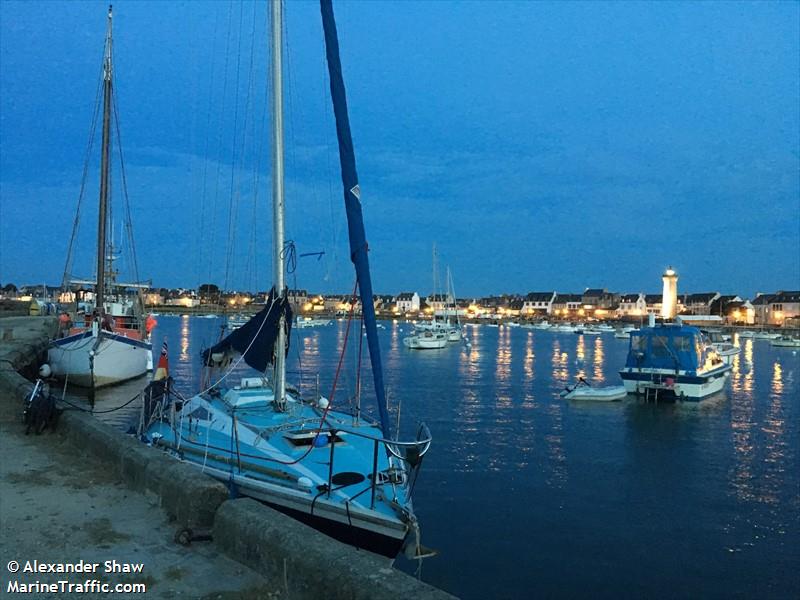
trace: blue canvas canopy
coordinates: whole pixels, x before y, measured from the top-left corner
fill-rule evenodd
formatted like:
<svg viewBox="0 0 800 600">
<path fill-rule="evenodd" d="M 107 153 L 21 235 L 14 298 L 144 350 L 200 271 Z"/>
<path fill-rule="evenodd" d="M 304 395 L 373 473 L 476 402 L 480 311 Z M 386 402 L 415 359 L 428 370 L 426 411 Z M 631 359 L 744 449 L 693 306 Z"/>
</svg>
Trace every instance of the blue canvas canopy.
<svg viewBox="0 0 800 600">
<path fill-rule="evenodd" d="M 698 328 L 687 326 L 660 326 L 643 328 L 639 331 L 631 333 L 629 352 L 626 362 L 626 367 L 652 369 L 679 370 L 694 373 L 705 359 L 701 333 Z"/>
</svg>

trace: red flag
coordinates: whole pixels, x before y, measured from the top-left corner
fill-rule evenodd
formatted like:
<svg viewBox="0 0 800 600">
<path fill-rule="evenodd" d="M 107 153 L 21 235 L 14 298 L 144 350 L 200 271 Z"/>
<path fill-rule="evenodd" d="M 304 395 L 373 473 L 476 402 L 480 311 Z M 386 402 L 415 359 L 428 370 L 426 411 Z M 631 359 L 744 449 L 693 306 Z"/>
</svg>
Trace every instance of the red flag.
<svg viewBox="0 0 800 600">
<path fill-rule="evenodd" d="M 169 376 L 168 369 L 169 371 L 168 360 L 168 348 L 166 338 L 163 343 L 161 353 L 153 379 L 155 381 L 165 379 Z"/>
</svg>

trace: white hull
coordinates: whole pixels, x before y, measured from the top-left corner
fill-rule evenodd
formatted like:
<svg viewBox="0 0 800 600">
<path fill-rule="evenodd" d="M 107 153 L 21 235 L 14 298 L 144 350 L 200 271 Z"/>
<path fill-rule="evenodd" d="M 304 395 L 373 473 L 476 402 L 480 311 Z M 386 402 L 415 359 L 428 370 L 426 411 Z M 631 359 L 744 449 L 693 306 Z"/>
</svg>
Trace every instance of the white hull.
<svg viewBox="0 0 800 600">
<path fill-rule="evenodd" d="M 702 381 L 694 382 L 686 382 L 680 381 L 681 377 L 685 377 L 685 372 L 680 372 L 677 376 L 674 370 L 648 369 L 642 372 L 647 375 L 665 378 L 675 378 L 674 384 L 669 387 L 662 383 L 655 383 L 645 380 L 627 379 L 625 374 L 637 374 L 641 371 L 634 369 L 625 369 L 620 373 L 623 379 L 624 386 L 628 393 L 640 395 L 645 395 L 648 389 L 652 391 L 657 390 L 659 394 L 673 394 L 676 398 L 696 401 L 716 393 L 722 390 L 730 372 L 730 367 L 723 370 L 719 370 L 716 374 L 705 377 L 695 377 L 691 379 L 702 379 Z"/>
<path fill-rule="evenodd" d="M 608 402 L 621 400 L 627 396 L 628 392 L 624 386 L 615 386 L 598 388 L 594 388 L 587 386 L 579 386 L 570 391 L 562 393 L 562 397 L 567 400 Z"/>
<path fill-rule="evenodd" d="M 726 342 L 712 344 L 718 356 L 722 359 L 725 364 L 731 365 L 733 362 L 735 357 L 741 353 L 741 349 L 737 346 Z"/>
<path fill-rule="evenodd" d="M 68 383 L 86 387 L 101 387 L 115 384 L 144 375 L 147 371 L 148 363 L 152 364 L 152 348 L 150 344 L 130 339 L 120 334 L 101 331 L 98 345 L 97 333 L 80 334 L 56 341 L 48 350 L 48 360 L 53 376 L 60 379 L 66 379 Z M 90 361 L 90 353 L 94 350 L 93 365 Z"/>
<path fill-rule="evenodd" d="M 447 336 L 444 334 L 439 334 L 429 337 L 424 335 L 415 335 L 402 339 L 405 346 L 411 349 L 440 349 L 446 347 L 448 340 Z"/>
</svg>

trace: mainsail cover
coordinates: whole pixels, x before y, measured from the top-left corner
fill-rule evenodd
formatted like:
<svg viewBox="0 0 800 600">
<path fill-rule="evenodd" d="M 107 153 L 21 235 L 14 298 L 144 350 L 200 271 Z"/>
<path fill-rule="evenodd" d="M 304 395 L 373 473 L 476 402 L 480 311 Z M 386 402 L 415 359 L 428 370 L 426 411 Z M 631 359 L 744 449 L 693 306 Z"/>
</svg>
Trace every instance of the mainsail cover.
<svg viewBox="0 0 800 600">
<path fill-rule="evenodd" d="M 224 353 L 234 350 L 242 354 L 245 362 L 254 369 L 263 373 L 274 363 L 275 353 L 275 347 L 279 329 L 281 316 L 283 316 L 287 342 L 285 350 L 288 354 L 291 325 L 293 316 L 288 298 L 284 295 L 277 299 L 274 287 L 270 293 L 265 307 L 248 321 L 217 344 L 201 353 L 205 364 L 210 366 L 212 354 Z"/>
<path fill-rule="evenodd" d="M 390 437 L 390 423 L 386 402 L 381 360 L 367 250 L 367 243 L 364 228 L 355 158 L 348 117 L 345 88 L 342 74 L 336 25 L 331 0 L 320 0 L 331 92 L 336 125 L 346 212 L 348 224 L 351 258 L 355 267 L 362 305 L 363 319 L 366 332 L 377 402 L 379 411 L 382 431 L 385 437 Z"/>
</svg>

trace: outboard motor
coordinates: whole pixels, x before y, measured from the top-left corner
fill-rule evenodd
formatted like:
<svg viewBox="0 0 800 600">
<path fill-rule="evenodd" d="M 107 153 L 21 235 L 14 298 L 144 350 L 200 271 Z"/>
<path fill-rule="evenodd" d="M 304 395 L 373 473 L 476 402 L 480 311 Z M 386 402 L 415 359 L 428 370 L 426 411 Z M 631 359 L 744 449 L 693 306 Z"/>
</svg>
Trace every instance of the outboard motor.
<svg viewBox="0 0 800 600">
<path fill-rule="evenodd" d="M 32 391 L 25 399 L 25 407 L 23 413 L 23 421 L 26 425 L 25 434 L 28 435 L 32 429 L 38 436 L 48 427 L 54 431 L 59 418 L 63 410 L 56 407 L 56 399 L 48 393 L 44 383 L 41 379 L 37 379 L 36 383 Z"/>
</svg>

